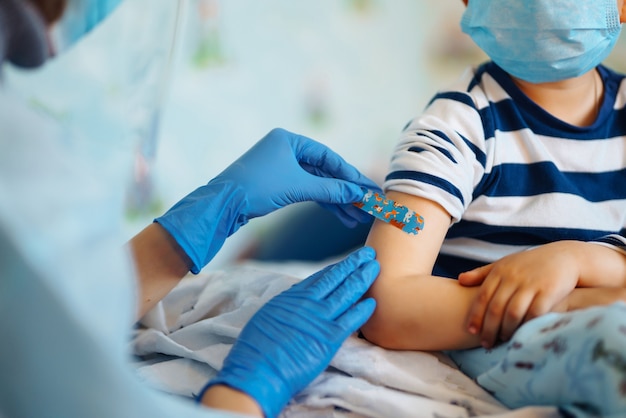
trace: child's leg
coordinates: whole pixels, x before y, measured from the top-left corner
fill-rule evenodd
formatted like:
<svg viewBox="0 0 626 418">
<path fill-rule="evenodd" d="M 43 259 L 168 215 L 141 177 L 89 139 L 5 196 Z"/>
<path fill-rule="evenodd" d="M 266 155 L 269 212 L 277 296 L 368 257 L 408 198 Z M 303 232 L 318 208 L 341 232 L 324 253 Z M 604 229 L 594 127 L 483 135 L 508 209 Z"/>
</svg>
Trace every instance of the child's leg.
<svg viewBox="0 0 626 418">
<path fill-rule="evenodd" d="M 574 416 L 626 416 L 626 304 L 617 303 L 609 306 L 592 308 L 561 314 L 549 314 L 528 322 L 517 331 L 510 342 L 490 350 L 479 349 L 449 352 L 452 358 L 460 368 L 509 407 L 514 408 L 531 405 L 554 405 Z"/>
</svg>

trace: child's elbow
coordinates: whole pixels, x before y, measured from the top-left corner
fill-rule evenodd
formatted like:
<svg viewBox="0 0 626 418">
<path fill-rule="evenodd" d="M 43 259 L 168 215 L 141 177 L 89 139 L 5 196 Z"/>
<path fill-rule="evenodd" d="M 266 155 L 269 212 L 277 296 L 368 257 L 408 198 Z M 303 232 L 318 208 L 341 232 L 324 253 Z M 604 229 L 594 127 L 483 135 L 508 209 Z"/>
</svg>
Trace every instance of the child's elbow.
<svg viewBox="0 0 626 418">
<path fill-rule="evenodd" d="M 401 349 L 400 344 L 399 331 L 395 329 L 394 322 L 385 318 L 384 314 L 380 313 L 380 308 L 377 307 L 377 311 L 372 316 L 361 328 L 361 333 L 366 340 L 383 348 L 390 349 Z"/>
<path fill-rule="evenodd" d="M 372 317 L 361 328 L 362 335 L 372 343 L 387 349 L 428 351 L 466 348 L 477 345 L 477 337 L 468 333 L 463 326 L 470 305 L 472 294 L 464 288 L 460 287 L 456 281 L 428 276 L 417 278 L 391 280 L 379 277 L 367 295 L 376 299 L 377 305 Z"/>
<path fill-rule="evenodd" d="M 423 343 L 420 337 L 425 334 L 419 331 L 423 327 L 414 319 L 409 321 L 397 310 L 397 306 L 392 305 L 385 302 L 384 298 L 377 298 L 377 308 L 369 320 L 361 328 L 362 335 L 370 342 L 383 348 L 398 350 L 419 350 L 424 348 Z"/>
</svg>

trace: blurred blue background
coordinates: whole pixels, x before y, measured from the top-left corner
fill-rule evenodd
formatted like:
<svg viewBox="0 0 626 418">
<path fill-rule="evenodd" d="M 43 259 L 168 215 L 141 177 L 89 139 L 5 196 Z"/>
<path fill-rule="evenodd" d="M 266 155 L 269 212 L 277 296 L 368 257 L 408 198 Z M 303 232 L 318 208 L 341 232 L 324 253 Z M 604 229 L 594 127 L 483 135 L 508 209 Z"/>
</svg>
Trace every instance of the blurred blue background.
<svg viewBox="0 0 626 418">
<path fill-rule="evenodd" d="M 113 135 L 125 135 L 127 151 L 137 156 L 135 163 L 121 159 L 119 168 L 138 178 L 150 174 L 149 183 L 142 183 L 146 198 L 136 200 L 142 189 L 129 185 L 128 238 L 184 195 L 209 180 L 274 127 L 282 127 L 313 138 L 330 146 L 360 169 L 381 183 L 396 138 L 407 121 L 420 112 L 436 90 L 459 76 L 466 66 L 481 62 L 485 57 L 459 29 L 458 23 L 464 7 L 460 0 L 433 1 L 423 0 L 318 0 L 310 3 L 287 0 L 126 0 L 114 14 L 74 48 L 37 72 L 6 69 L 6 84 L 36 107 L 47 112 L 75 130 L 87 132 L 98 141 L 105 141 Z M 218 268 L 228 263 L 259 234 L 268 233 L 292 208 L 252 222 L 230 240 L 210 268 Z M 626 71 L 624 36 L 608 61 L 615 68 Z"/>
</svg>

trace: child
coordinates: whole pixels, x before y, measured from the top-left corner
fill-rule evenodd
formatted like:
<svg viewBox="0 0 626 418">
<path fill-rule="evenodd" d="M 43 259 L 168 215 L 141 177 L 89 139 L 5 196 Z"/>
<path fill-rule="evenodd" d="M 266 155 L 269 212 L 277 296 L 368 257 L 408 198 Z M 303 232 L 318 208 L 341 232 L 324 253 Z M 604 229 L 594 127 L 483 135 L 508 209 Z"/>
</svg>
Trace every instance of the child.
<svg viewBox="0 0 626 418">
<path fill-rule="evenodd" d="M 626 78 L 600 65 L 616 42 L 626 15 L 625 0 L 470 0 L 460 25 L 493 60 L 465 73 L 453 88 L 437 93 L 421 116 L 408 123 L 396 148 L 384 186 L 388 197 L 415 210 L 426 219 L 423 231 L 414 237 L 377 220 L 366 243 L 376 249 L 382 272 L 369 292 L 379 303 L 374 315 L 361 331 L 370 341 L 391 349 L 447 350 L 463 370 L 512 408 L 527 405 L 555 405 L 572 414 L 626 414 L 626 360 L 619 354 L 626 345 L 626 306 L 620 302 L 626 298 Z"/>
</svg>

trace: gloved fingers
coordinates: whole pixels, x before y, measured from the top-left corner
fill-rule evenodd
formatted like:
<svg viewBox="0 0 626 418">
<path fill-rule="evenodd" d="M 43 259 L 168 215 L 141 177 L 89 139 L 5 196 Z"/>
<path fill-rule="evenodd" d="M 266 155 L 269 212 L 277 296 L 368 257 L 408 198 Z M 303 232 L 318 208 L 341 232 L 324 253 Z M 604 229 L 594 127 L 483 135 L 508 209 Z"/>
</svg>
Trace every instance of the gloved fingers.
<svg viewBox="0 0 626 418">
<path fill-rule="evenodd" d="M 328 310 L 327 314 L 329 318 L 334 319 L 340 316 L 360 299 L 370 287 L 380 272 L 380 266 L 376 260 L 372 260 L 362 265 L 350 275 L 332 292 L 326 298 Z"/>
<path fill-rule="evenodd" d="M 307 278 L 293 285 L 290 289 L 306 289 L 309 287 L 334 266 L 335 265 L 328 265 L 321 270 L 311 275 Z"/>
<path fill-rule="evenodd" d="M 354 182 L 360 181 L 363 176 L 356 168 L 348 163 L 339 155 L 323 144 L 306 137 L 300 135 L 294 134 L 292 143 L 294 147 L 295 156 L 302 166 L 305 164 L 320 171 L 330 177 L 339 178 Z"/>
<path fill-rule="evenodd" d="M 352 273 L 334 290 L 326 297 L 327 313 L 330 319 L 335 319 L 340 316 L 352 306 L 359 301 L 377 277 L 380 271 L 380 264 L 375 260 L 371 260 L 362 265 Z"/>
<path fill-rule="evenodd" d="M 293 181 L 298 181 L 296 190 L 298 195 L 293 197 L 293 201 L 307 201 L 311 200 L 319 203 L 334 204 L 350 204 L 361 200 L 365 194 L 364 189 L 357 184 L 334 178 L 313 175 L 313 174 L 303 172 Z"/>
<path fill-rule="evenodd" d="M 362 188 L 382 193 L 382 190 L 375 182 L 359 172 L 355 167 L 344 161 L 343 163 L 355 171 L 357 175 L 352 174 L 352 170 L 330 170 L 327 165 L 322 166 L 310 164 L 302 161 L 298 161 L 302 169 L 311 175 L 323 178 L 331 178 L 345 181 L 351 184 L 355 184 Z"/>
<path fill-rule="evenodd" d="M 345 205 L 336 205 L 320 203 L 321 206 L 330 211 L 347 227 L 352 228 L 356 227 L 359 223 L 364 224 L 373 222 L 373 216 L 351 204 Z"/>
<path fill-rule="evenodd" d="M 367 298 L 353 306 L 337 318 L 336 323 L 345 333 L 340 337 L 344 339 L 357 330 L 370 318 L 374 311 L 376 306 L 376 301 L 372 298 Z"/>
<path fill-rule="evenodd" d="M 355 220 L 349 216 L 340 208 L 335 208 L 337 209 L 332 209 L 332 210 L 342 223 L 345 226 L 349 228 L 354 228 L 358 225 L 358 221 Z"/>
<path fill-rule="evenodd" d="M 371 223 L 374 219 L 372 215 L 360 209 L 352 204 L 344 205 L 340 206 L 341 209 L 346 215 L 360 223 Z"/>
<path fill-rule="evenodd" d="M 323 208 L 333 213 L 340 221 L 344 225 L 349 228 L 353 228 L 357 226 L 358 222 L 359 221 L 348 215 L 342 206 L 329 204 L 319 203 Z"/>
<path fill-rule="evenodd" d="M 321 275 L 315 274 L 306 281 L 314 280 L 308 288 L 303 288 L 293 292 L 286 291 L 267 304 L 292 312 L 294 316 L 304 312 L 306 317 L 313 315 L 321 319 L 333 321 L 353 305 L 360 300 L 380 273 L 380 266 L 377 260 L 368 260 L 352 271 L 342 268 L 346 266 L 337 265 L 329 266 Z M 342 282 L 327 280 L 330 276 L 333 280 L 344 278 Z M 314 288 L 319 285 L 323 286 Z"/>
<path fill-rule="evenodd" d="M 323 144 L 302 135 L 292 134 L 292 144 L 295 154 L 297 160 L 303 169 L 316 176 L 342 179 L 379 192 L 380 188 L 371 180 L 365 176 L 355 167 L 347 162 L 338 154 Z"/>
<path fill-rule="evenodd" d="M 324 273 L 319 275 L 315 274 L 306 279 L 302 283 L 302 288 L 313 294 L 314 300 L 321 300 L 325 298 L 342 284 L 346 278 L 354 272 L 361 266 L 375 259 L 375 251 L 370 247 L 364 247 L 355 251 L 349 255 L 343 260 L 333 265 L 329 266 L 325 269 Z"/>
</svg>

